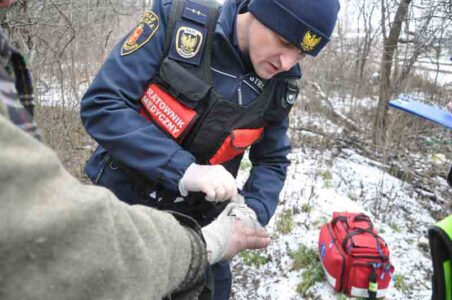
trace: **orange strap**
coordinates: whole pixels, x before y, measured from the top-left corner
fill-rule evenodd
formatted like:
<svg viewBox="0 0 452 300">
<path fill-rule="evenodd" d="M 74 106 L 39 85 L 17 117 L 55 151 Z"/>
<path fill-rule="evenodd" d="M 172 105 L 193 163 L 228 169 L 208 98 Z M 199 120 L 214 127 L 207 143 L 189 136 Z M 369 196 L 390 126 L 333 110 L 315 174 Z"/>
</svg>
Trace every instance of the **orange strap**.
<svg viewBox="0 0 452 300">
<path fill-rule="evenodd" d="M 244 153 L 247 148 L 260 139 L 264 132 L 264 128 L 258 128 L 256 129 L 237 129 L 233 130 L 231 134 L 227 136 L 227 137 L 216 153 L 214 155 L 209 161 L 210 164 L 220 164 L 227 161 L 232 159 L 238 155 Z"/>
</svg>

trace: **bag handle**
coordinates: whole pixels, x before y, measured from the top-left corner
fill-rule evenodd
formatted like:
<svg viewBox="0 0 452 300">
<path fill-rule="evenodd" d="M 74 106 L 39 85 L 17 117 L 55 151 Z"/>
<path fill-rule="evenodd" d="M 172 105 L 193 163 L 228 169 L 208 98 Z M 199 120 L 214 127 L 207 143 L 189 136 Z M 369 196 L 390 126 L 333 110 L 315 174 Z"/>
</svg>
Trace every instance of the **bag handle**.
<svg viewBox="0 0 452 300">
<path fill-rule="evenodd" d="M 381 249 L 381 244 L 380 239 L 382 240 L 380 236 L 375 233 L 371 230 L 367 229 L 357 228 L 347 234 L 343 241 L 342 246 L 343 249 L 345 253 L 349 253 L 347 251 L 347 244 L 348 242 L 353 236 L 364 233 L 368 233 L 372 235 L 376 240 L 377 245 L 377 249 L 381 258 L 384 259 L 388 259 L 388 257 L 384 255 Z"/>
<path fill-rule="evenodd" d="M 372 231 L 374 227 L 372 222 L 368 216 L 362 213 L 360 214 L 359 214 L 354 217 L 352 222 L 356 222 L 363 221 L 367 222 L 369 225 L 369 227 L 365 229 L 367 230 L 371 230 Z M 336 216 L 331 222 L 333 227 L 340 221 L 345 223 L 348 231 L 349 229 L 348 218 L 345 216 Z"/>
<path fill-rule="evenodd" d="M 337 224 L 336 223 L 340 221 L 345 223 L 345 224 L 348 230 L 349 226 L 347 220 L 348 222 L 348 220 L 346 216 L 338 216 L 334 218 L 331 222 L 333 227 Z"/>
</svg>

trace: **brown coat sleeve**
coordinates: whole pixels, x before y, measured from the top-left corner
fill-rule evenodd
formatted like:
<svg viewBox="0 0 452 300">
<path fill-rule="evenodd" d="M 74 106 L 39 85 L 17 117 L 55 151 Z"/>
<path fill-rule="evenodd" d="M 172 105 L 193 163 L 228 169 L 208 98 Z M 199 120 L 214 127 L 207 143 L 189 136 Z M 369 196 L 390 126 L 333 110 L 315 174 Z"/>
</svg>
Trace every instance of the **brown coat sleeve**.
<svg viewBox="0 0 452 300">
<path fill-rule="evenodd" d="M 143 206 L 129 206 L 117 200 L 114 195 L 104 188 L 83 185 L 64 170 L 55 153 L 27 135 L 0 115 L 0 299 L 159 299 L 177 288 L 180 284 L 189 285 L 203 272 L 206 265 L 206 253 L 200 237 L 192 230 L 182 226 L 171 215 Z"/>
</svg>

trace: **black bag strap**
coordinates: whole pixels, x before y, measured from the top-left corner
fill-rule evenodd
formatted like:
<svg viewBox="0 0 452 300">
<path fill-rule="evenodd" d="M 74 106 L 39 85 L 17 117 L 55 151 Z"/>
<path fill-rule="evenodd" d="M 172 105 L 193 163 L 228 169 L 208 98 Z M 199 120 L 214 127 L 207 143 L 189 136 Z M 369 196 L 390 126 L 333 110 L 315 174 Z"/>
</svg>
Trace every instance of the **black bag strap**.
<svg viewBox="0 0 452 300">
<path fill-rule="evenodd" d="M 381 251 L 382 247 L 380 240 L 386 245 L 386 244 L 382 238 L 377 234 L 371 230 L 367 229 L 357 228 L 347 234 L 342 243 L 342 247 L 344 251 L 344 252 L 348 253 L 347 250 L 347 245 L 350 239 L 354 236 L 365 233 L 371 234 L 376 240 L 377 245 L 377 249 L 379 253 L 380 258 L 384 260 L 388 260 L 388 257 L 383 254 L 382 249 Z"/>
<path fill-rule="evenodd" d="M 337 223 L 338 222 L 344 222 L 345 226 L 346 224 L 347 229 L 349 228 L 348 221 L 347 217 L 345 216 L 338 216 L 334 218 L 331 222 L 332 226 L 334 227 Z"/>
<path fill-rule="evenodd" d="M 353 220 L 355 222 L 364 221 L 362 222 L 367 222 L 369 224 L 369 228 L 367 229 L 372 230 L 373 228 L 373 224 L 369 217 L 367 215 L 363 214 L 358 214 L 360 215 L 355 216 Z"/>
<path fill-rule="evenodd" d="M 358 214 L 353 218 L 353 222 L 365 221 L 366 222 L 370 225 L 369 226 L 367 229 L 372 231 L 374 227 L 372 222 L 368 216 L 364 214 Z M 344 223 L 349 231 L 350 226 L 348 223 L 348 218 L 345 216 L 336 216 L 331 222 L 333 227 L 334 226 L 338 223 L 336 222 L 344 222 Z"/>
<path fill-rule="evenodd" d="M 182 62 L 176 62 L 190 71 L 195 76 L 212 86 L 211 70 L 210 69 L 211 63 L 212 41 L 216 25 L 219 15 L 219 8 L 220 6 L 218 2 L 214 0 L 196 0 L 195 2 L 209 8 L 207 26 L 207 37 L 200 65 L 195 66 Z M 164 55 L 167 58 L 170 51 L 174 28 L 177 22 L 182 19 L 185 0 L 173 0 L 168 19 Z"/>
</svg>

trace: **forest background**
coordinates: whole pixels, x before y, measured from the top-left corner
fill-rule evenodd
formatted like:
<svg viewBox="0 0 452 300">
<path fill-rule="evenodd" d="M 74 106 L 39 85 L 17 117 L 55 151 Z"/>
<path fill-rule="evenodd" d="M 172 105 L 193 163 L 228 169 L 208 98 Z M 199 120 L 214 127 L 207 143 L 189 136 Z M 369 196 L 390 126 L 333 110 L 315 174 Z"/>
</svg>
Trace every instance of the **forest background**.
<svg viewBox="0 0 452 300">
<path fill-rule="evenodd" d="M 450 130 L 388 108 L 387 101 L 401 97 L 413 98 L 443 108 L 452 98 L 452 1 L 445 0 L 341 0 L 340 18 L 332 41 L 316 59 L 308 58 L 302 62 L 303 78 L 300 83 L 301 91 L 299 99 L 291 114 L 290 135 L 294 149 L 307 153 L 311 150 L 352 149 L 373 162 L 374 166 L 409 186 L 417 202 L 427 209 L 429 215 L 436 221 L 452 212 L 452 191 L 445 186 L 445 177 L 452 161 L 452 136 Z M 37 103 L 36 117 L 43 134 L 44 142 L 57 151 L 62 161 L 72 174 L 88 183 L 83 171 L 83 165 L 95 147 L 95 142 L 86 135 L 79 118 L 80 99 L 114 45 L 138 23 L 143 13 L 152 6 L 150 0 L 20 0 L 11 9 L 0 11 L 0 24 L 17 48 L 25 54 L 33 73 Z M 392 210 L 395 199 L 381 188 L 372 200 L 371 214 L 380 220 Z M 323 177 L 331 176 L 322 172 Z"/>
</svg>

